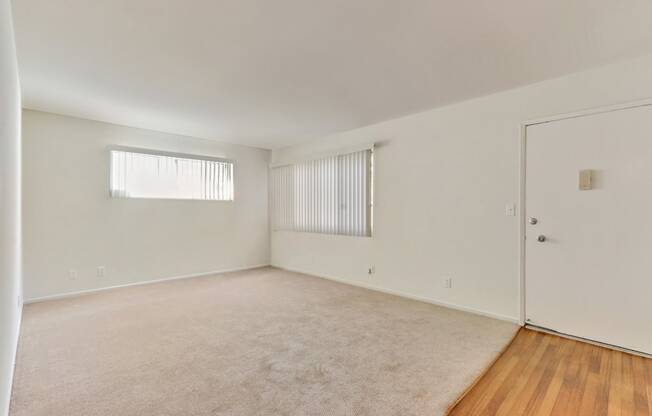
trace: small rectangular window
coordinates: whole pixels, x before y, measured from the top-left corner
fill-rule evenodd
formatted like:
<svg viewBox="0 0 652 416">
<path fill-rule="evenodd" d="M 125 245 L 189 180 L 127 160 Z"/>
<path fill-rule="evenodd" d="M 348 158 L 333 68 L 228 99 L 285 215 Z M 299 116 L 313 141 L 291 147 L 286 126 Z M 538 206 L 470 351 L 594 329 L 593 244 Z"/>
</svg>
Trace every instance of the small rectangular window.
<svg viewBox="0 0 652 416">
<path fill-rule="evenodd" d="M 110 152 L 110 195 L 115 198 L 140 198 L 232 201 L 234 197 L 233 163 L 229 161 L 206 157 L 187 155 L 178 155 L 170 153 L 149 151 L 113 149 Z"/>
</svg>

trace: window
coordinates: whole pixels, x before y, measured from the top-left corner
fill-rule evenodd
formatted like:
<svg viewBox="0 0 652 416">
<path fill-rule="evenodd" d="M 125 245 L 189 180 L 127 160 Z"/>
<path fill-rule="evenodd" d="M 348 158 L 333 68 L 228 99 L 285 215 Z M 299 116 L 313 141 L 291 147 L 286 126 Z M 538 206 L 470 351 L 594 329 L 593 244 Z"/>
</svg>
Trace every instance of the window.
<svg viewBox="0 0 652 416">
<path fill-rule="evenodd" d="M 113 149 L 110 152 L 110 193 L 112 197 L 121 198 L 150 198 L 231 201 L 234 197 L 233 172 L 233 162 L 213 158 L 149 151 Z"/>
<path fill-rule="evenodd" d="M 372 222 L 372 183 L 373 149 L 366 150 L 308 161 L 292 165 L 276 167 L 271 170 L 271 191 L 272 229 L 357 236 L 371 236 Z"/>
</svg>

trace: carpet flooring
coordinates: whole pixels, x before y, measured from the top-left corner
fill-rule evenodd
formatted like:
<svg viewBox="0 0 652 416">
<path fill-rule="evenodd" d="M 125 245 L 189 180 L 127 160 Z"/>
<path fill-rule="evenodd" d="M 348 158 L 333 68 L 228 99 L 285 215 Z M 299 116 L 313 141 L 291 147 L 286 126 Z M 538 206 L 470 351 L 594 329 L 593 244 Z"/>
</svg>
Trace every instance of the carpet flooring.
<svg viewBox="0 0 652 416">
<path fill-rule="evenodd" d="M 10 416 L 48 416 L 279 415 L 298 416 L 325 415 L 378 416 L 441 415 L 506 346 L 518 327 L 509 323 L 274 268 L 263 268 L 248 271 L 137 286 L 59 300 L 25 305 L 11 406 Z"/>
</svg>

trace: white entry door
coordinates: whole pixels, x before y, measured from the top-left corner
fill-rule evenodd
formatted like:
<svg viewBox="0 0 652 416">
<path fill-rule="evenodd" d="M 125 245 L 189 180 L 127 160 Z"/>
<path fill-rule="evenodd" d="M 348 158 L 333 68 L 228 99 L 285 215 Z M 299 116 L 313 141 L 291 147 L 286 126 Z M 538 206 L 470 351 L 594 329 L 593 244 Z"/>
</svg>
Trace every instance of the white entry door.
<svg viewBox="0 0 652 416">
<path fill-rule="evenodd" d="M 526 133 L 526 223 L 525 264 L 525 314 L 527 323 L 559 332 L 647 353 L 652 353 L 652 106 L 643 106 L 527 126 Z M 585 187 L 590 189 L 580 190 L 580 175 Z"/>
</svg>

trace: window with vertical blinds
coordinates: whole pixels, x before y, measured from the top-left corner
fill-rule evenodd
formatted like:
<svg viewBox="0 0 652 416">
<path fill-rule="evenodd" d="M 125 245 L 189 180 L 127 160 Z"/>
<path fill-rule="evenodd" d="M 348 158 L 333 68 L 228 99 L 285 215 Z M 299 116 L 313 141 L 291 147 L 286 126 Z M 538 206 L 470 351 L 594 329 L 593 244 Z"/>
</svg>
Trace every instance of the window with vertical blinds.
<svg viewBox="0 0 652 416">
<path fill-rule="evenodd" d="M 373 149 L 365 150 L 273 168 L 271 172 L 271 193 L 272 227 L 276 230 L 284 230 L 357 236 L 370 236 L 372 227 L 372 189 Z"/>
<path fill-rule="evenodd" d="M 233 163 L 229 161 L 185 155 L 177 155 L 160 152 L 148 153 L 144 151 L 110 150 L 110 193 L 112 197 L 121 198 L 145 198 L 232 201 L 234 196 L 233 171 Z"/>
</svg>

